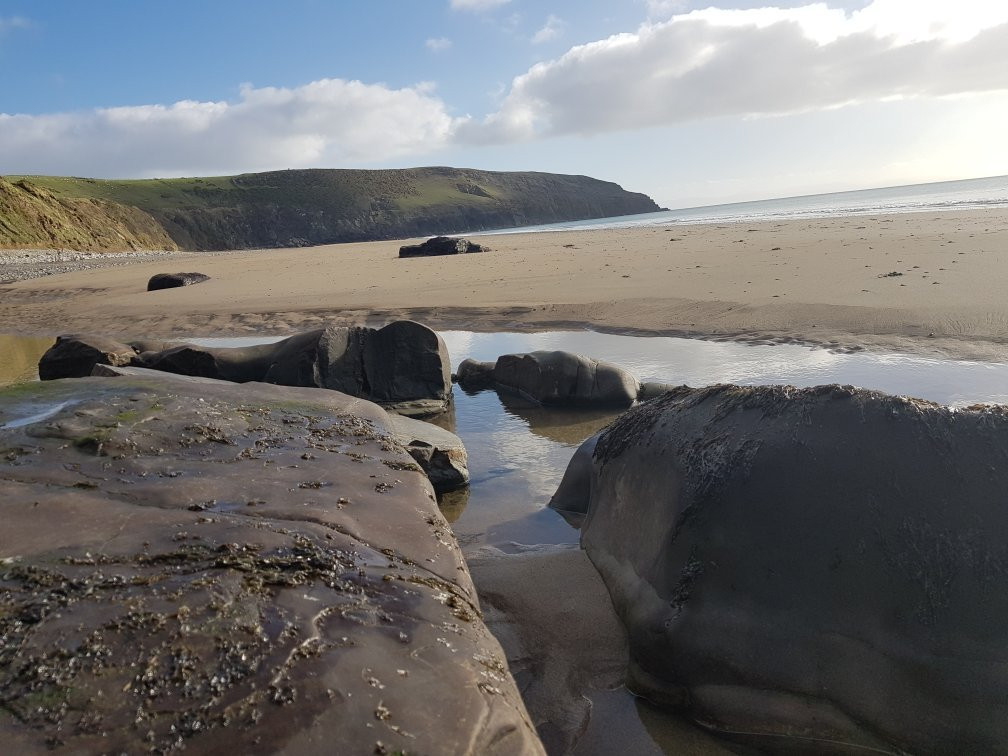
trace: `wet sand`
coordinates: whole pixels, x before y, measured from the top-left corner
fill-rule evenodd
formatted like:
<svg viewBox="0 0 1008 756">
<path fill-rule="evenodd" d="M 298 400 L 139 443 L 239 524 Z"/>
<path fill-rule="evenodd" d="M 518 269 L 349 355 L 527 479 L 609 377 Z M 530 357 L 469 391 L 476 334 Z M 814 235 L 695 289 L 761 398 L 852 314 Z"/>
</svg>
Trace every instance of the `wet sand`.
<svg viewBox="0 0 1008 756">
<path fill-rule="evenodd" d="M 0 286 L 0 332 L 51 334 L 82 329 L 123 336 L 198 334 L 284 333 L 334 320 L 342 322 L 412 317 L 436 327 L 481 330 L 539 330 L 586 326 L 615 331 L 779 342 L 804 341 L 836 348 L 882 348 L 981 359 L 1008 359 L 1008 311 L 1001 285 L 1008 277 L 1008 210 L 990 210 L 732 224 L 518 234 L 480 237 L 492 251 L 465 256 L 399 260 L 397 241 L 238 252 L 139 262 L 133 265 L 74 272 Z M 179 269 L 203 271 L 213 279 L 197 286 L 149 293 L 144 289 L 151 274 Z"/>
</svg>

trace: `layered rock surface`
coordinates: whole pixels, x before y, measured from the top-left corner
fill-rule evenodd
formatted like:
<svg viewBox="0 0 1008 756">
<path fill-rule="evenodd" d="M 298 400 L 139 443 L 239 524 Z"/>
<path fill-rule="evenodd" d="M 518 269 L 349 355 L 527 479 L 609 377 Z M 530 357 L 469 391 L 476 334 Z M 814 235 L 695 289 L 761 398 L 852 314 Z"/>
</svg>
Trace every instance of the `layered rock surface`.
<svg viewBox="0 0 1008 756">
<path fill-rule="evenodd" d="M 0 735 L 10 752 L 165 752 L 184 747 L 210 751 L 325 753 L 542 753 L 497 643 L 483 625 L 475 592 L 452 532 L 438 511 L 429 483 L 390 431 L 388 415 L 371 403 L 330 392 L 250 384 L 239 387 L 195 378 L 162 375 L 52 382 L 0 392 L 0 701 Z"/>
<path fill-rule="evenodd" d="M 601 574 L 630 637 L 630 686 L 648 697 L 687 711 L 694 719 L 716 730 L 742 732 L 775 749 L 787 741 L 799 748 L 866 748 L 936 753 L 999 752 L 1008 748 L 1008 561 L 1004 545 L 1008 522 L 1003 493 L 1008 487 L 1008 411 L 998 406 L 955 411 L 931 403 L 838 386 L 812 388 L 718 386 L 706 389 L 675 389 L 624 414 L 597 438 L 589 467 L 577 456 L 554 502 L 586 513 L 581 543 Z"/>
</svg>

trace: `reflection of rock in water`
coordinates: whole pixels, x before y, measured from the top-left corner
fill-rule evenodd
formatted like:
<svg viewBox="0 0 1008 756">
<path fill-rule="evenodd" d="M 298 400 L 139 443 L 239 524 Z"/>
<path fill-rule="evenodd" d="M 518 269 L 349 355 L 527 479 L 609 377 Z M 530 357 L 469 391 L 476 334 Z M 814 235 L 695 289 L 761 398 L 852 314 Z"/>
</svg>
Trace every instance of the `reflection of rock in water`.
<svg viewBox="0 0 1008 756">
<path fill-rule="evenodd" d="M 459 489 L 442 493 L 438 497 L 438 506 L 441 512 L 449 523 L 454 523 L 462 514 L 468 504 L 470 491 L 469 486 Z"/>
<path fill-rule="evenodd" d="M 685 719 L 661 710 L 629 692 L 624 686 L 613 689 L 587 691 L 585 695 L 591 703 L 590 717 L 585 730 L 572 751 L 573 756 L 608 756 L 615 753 L 625 753 L 637 756 L 727 756 L 731 754 L 753 754 L 757 752 L 744 746 L 721 739 Z"/>
<path fill-rule="evenodd" d="M 37 376 L 37 365 L 40 357 L 52 343 L 52 338 L 19 337 L 7 334 L 0 334 L 0 386 L 32 380 Z"/>
<path fill-rule="evenodd" d="M 532 433 L 552 441 L 567 445 L 579 444 L 613 421 L 620 413 L 611 409 L 574 409 L 545 407 L 513 395 L 501 392 L 498 397 L 508 413 L 520 418 L 527 423 Z"/>
</svg>

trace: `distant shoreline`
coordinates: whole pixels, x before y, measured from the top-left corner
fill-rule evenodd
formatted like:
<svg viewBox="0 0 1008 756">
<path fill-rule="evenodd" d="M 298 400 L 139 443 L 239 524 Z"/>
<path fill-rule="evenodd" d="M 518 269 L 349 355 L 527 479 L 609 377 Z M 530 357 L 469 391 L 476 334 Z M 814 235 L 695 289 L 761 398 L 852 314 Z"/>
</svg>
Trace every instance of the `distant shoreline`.
<svg viewBox="0 0 1008 756">
<path fill-rule="evenodd" d="M 285 334 L 331 322 L 361 322 L 411 316 L 434 327 L 486 331 L 535 331 L 585 328 L 642 335 L 671 335 L 761 343 L 798 342 L 840 351 L 861 348 L 942 355 L 962 359 L 1008 361 L 1008 306 L 1000 283 L 1008 279 L 1008 209 L 820 219 L 726 225 L 722 224 L 517 234 L 494 237 L 488 253 L 400 261 L 396 255 L 403 240 L 300 248 L 175 255 L 49 276 L 0 286 L 0 332 L 30 334 L 86 331 L 133 337 Z M 145 289 L 150 274 L 192 269 L 212 276 L 210 282 L 149 294 Z"/>
<path fill-rule="evenodd" d="M 473 232 L 480 236 L 520 233 L 643 227 L 667 225 L 691 225 L 745 223 L 891 215 L 928 212 L 959 212 L 975 210 L 994 210 L 1008 208 L 1008 175 L 981 178 L 773 198 L 669 209 L 630 216 L 620 216 Z"/>
</svg>

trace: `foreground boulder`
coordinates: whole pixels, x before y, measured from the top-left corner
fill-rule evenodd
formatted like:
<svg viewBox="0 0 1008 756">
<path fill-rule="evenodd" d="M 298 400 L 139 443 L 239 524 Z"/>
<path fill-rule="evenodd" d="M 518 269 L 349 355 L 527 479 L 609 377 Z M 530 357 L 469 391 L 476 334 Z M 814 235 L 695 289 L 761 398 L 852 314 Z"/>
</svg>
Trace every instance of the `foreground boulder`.
<svg viewBox="0 0 1008 756">
<path fill-rule="evenodd" d="M 500 356 L 497 360 L 493 372 L 494 385 L 500 390 L 514 392 L 525 398 L 547 405 L 600 406 L 629 407 L 636 401 L 640 385 L 635 377 L 616 365 L 584 356 L 562 351 L 537 351 L 526 354 L 512 354 Z"/>
<path fill-rule="evenodd" d="M 451 400 L 450 358 L 443 340 L 430 328 L 412 321 L 396 321 L 378 329 L 363 326 L 331 327 L 304 332 L 270 344 L 230 348 L 205 347 L 189 344 L 164 344 L 136 342 L 136 349 L 96 337 L 61 337 L 39 364 L 42 378 L 89 376 L 95 364 L 132 365 L 176 374 L 245 383 L 252 381 L 291 386 L 327 388 L 378 402 L 387 408 L 405 415 L 427 415 L 444 411 Z M 63 339 L 73 341 L 61 346 Z"/>
<path fill-rule="evenodd" d="M 0 395 L 0 679 L 0 734 L 7 752 L 125 753 L 189 749 L 199 752 L 518 754 L 542 752 L 495 639 L 487 632 L 465 563 L 425 476 L 391 433 L 389 416 L 374 404 L 333 392 L 250 384 L 242 386 L 165 374 L 52 382 Z"/>
<path fill-rule="evenodd" d="M 149 279 L 147 287 L 147 291 L 152 291 L 191 285 L 203 282 L 210 279 L 208 275 L 195 272 L 188 272 L 190 273 L 156 274 Z"/>
<path fill-rule="evenodd" d="M 130 346 L 102 336 L 92 335 L 70 334 L 57 337 L 56 343 L 46 351 L 40 359 L 38 366 L 39 377 L 43 380 L 90 376 L 95 364 L 114 365 L 129 365 L 136 355 L 136 351 Z"/>
<path fill-rule="evenodd" d="M 399 257 L 402 258 L 477 253 L 486 251 L 485 247 L 462 238 L 442 236 L 437 236 L 416 245 L 405 245 L 400 247 Z"/>
<path fill-rule="evenodd" d="M 838 386 L 811 388 L 718 386 L 706 389 L 674 389 L 625 413 L 596 439 L 587 484 L 582 457 L 554 499 L 568 509 L 586 512 L 581 544 L 599 570 L 629 635 L 631 689 L 684 711 L 710 729 L 749 733 L 778 749 L 790 737 L 799 748 L 854 747 L 929 753 L 1002 752 L 1008 750 L 1008 562 L 1004 545 L 1008 534 L 1008 409 L 997 407 L 955 411 L 926 402 Z"/>
</svg>

